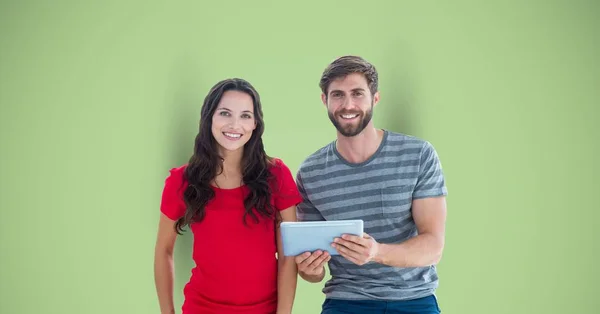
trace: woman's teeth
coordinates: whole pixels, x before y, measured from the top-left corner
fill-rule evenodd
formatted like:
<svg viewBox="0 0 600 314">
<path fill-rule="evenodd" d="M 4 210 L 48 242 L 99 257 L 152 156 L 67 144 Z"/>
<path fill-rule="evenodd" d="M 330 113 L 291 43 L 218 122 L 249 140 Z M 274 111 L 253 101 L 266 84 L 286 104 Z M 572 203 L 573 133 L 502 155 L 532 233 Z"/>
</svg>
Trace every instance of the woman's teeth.
<svg viewBox="0 0 600 314">
<path fill-rule="evenodd" d="M 230 133 L 224 132 L 223 134 L 227 137 L 231 138 L 235 138 L 236 139 L 241 137 L 241 134 Z"/>
</svg>

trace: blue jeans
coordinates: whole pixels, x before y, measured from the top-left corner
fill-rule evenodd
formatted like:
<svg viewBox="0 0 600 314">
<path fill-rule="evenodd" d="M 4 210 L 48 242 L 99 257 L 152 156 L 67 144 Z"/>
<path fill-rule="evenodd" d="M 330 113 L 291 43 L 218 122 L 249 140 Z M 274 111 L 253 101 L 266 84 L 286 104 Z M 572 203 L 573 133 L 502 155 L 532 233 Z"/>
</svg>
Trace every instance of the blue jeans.
<svg viewBox="0 0 600 314">
<path fill-rule="evenodd" d="M 350 300 L 326 299 L 322 306 L 322 310 L 321 314 L 418 314 L 437 314 L 441 313 L 436 297 L 433 295 L 417 299 L 404 301 L 389 301 L 367 300 L 356 301 Z"/>
</svg>

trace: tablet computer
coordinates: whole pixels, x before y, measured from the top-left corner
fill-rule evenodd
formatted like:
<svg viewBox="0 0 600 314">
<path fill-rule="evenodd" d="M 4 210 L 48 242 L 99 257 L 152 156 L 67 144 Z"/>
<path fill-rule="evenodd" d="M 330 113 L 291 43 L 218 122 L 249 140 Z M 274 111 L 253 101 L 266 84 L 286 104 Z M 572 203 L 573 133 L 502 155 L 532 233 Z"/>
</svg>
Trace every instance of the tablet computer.
<svg viewBox="0 0 600 314">
<path fill-rule="evenodd" d="M 363 220 L 337 220 L 335 221 L 321 221 L 299 222 L 282 222 L 280 226 L 284 256 L 295 256 L 307 252 L 313 252 L 317 250 L 327 251 L 331 255 L 339 255 L 336 249 L 330 246 L 333 242 L 334 238 L 339 237 L 344 234 L 350 234 L 359 236 L 363 236 Z"/>
</svg>

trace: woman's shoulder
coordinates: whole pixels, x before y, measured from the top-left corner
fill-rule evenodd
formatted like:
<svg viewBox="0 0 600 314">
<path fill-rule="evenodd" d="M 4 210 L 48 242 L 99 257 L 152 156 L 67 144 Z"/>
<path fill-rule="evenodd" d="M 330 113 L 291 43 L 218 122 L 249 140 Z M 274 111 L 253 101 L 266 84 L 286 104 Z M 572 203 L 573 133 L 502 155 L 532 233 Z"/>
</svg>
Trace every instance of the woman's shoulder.
<svg viewBox="0 0 600 314">
<path fill-rule="evenodd" d="M 184 174 L 187 167 L 187 163 L 182 165 L 176 166 L 169 169 L 167 180 L 166 178 L 167 183 L 181 183 L 185 178 Z"/>
<path fill-rule="evenodd" d="M 187 164 L 183 164 L 183 165 L 176 166 L 169 169 L 170 174 L 174 175 L 178 175 L 182 176 L 184 173 L 187 167 Z"/>
<path fill-rule="evenodd" d="M 269 161 L 269 169 L 274 170 L 280 169 L 283 167 L 287 167 L 287 166 L 281 158 L 277 157 L 271 157 Z"/>
<path fill-rule="evenodd" d="M 269 168 L 271 172 L 274 176 L 279 177 L 283 175 L 286 175 L 291 172 L 288 166 L 281 158 L 277 157 L 272 157 L 269 164 Z"/>
</svg>

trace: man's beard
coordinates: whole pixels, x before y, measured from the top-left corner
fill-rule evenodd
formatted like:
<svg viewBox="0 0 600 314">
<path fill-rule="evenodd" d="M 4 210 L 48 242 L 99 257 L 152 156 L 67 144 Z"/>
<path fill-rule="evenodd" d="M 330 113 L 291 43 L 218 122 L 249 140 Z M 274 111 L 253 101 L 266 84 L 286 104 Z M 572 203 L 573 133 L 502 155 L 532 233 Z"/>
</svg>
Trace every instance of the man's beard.
<svg viewBox="0 0 600 314">
<path fill-rule="evenodd" d="M 345 114 L 356 114 L 356 112 L 341 111 L 334 115 L 334 113 L 328 112 L 328 115 L 330 120 L 336 128 L 343 136 L 348 137 L 353 137 L 361 133 L 371 120 L 372 116 L 373 105 L 371 105 L 371 108 L 365 112 L 360 118 L 361 118 L 357 125 L 349 124 L 344 127 L 338 122 L 335 115 L 337 115 L 340 119 L 344 119 L 338 116 Z"/>
</svg>

